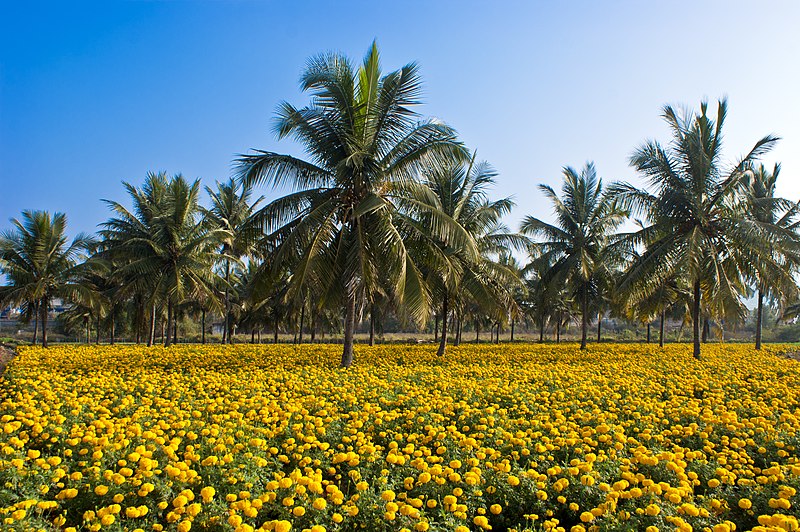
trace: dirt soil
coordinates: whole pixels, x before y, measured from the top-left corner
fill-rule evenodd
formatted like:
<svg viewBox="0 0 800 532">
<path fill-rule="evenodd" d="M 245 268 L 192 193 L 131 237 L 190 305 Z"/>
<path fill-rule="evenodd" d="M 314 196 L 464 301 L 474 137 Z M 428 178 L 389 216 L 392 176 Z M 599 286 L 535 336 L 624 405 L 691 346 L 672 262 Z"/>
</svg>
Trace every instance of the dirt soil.
<svg viewBox="0 0 800 532">
<path fill-rule="evenodd" d="M 798 361 L 800 361 L 800 351 L 789 351 L 791 352 L 786 352 L 783 356 L 790 359 Z"/>
<path fill-rule="evenodd" d="M 0 377 L 3 374 L 8 363 L 13 359 L 16 354 L 15 350 L 11 348 L 4 345 L 0 345 Z"/>
</svg>

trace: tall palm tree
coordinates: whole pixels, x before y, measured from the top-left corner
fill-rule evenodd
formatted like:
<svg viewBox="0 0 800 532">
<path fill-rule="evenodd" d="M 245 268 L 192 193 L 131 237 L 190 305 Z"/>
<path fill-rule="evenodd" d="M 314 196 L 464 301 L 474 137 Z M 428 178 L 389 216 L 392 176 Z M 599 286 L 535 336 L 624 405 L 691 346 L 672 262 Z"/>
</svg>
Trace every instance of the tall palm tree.
<svg viewBox="0 0 800 532">
<path fill-rule="evenodd" d="M 763 310 L 765 297 L 784 305 L 800 296 L 794 276 L 800 268 L 800 237 L 798 233 L 800 209 L 798 204 L 775 196 L 775 189 L 781 166 L 775 163 L 772 173 L 761 164 L 746 173 L 743 185 L 746 202 L 746 216 L 750 217 L 754 222 L 767 228 L 767 230 L 785 233 L 785 237 L 779 240 L 776 246 L 771 248 L 773 261 L 768 261 L 756 267 L 753 281 L 757 292 L 756 327 L 755 348 L 760 351 L 762 342 Z"/>
<path fill-rule="evenodd" d="M 508 310 L 516 305 L 504 306 L 500 300 L 519 283 L 519 277 L 511 269 L 510 263 L 502 264 L 496 259 L 510 247 L 520 247 L 521 236 L 512 234 L 500 223 L 500 219 L 509 212 L 514 202 L 509 198 L 490 201 L 487 194 L 497 174 L 487 162 L 476 162 L 476 153 L 470 157 L 451 164 L 431 166 L 423 171 L 423 185 L 434 194 L 420 195 L 407 204 L 410 215 L 409 225 L 420 230 L 408 232 L 407 239 L 426 272 L 426 281 L 441 302 L 442 333 L 439 342 L 438 355 L 443 355 L 446 349 L 451 305 L 457 298 L 474 297 L 486 308 L 491 305 Z M 462 227 L 470 241 L 471 246 L 454 245 L 438 235 L 423 229 L 432 225 L 430 213 L 443 213 Z M 499 277 L 507 277 L 507 284 L 493 282 Z M 425 209 L 419 212 L 418 205 L 424 205 Z M 480 251 L 477 255 L 472 251 L 473 247 Z M 508 290 L 493 290 L 493 288 L 507 288 Z"/>
<path fill-rule="evenodd" d="M 598 296 L 601 282 L 613 265 L 613 251 L 610 245 L 614 231 L 622 222 L 627 214 L 603 191 L 602 180 L 598 178 L 593 162 L 588 164 L 579 172 L 570 166 L 563 169 L 562 197 L 558 196 L 552 188 L 543 184 L 538 186 L 553 204 L 556 223 L 551 224 L 531 216 L 524 217 L 521 227 L 521 233 L 535 237 L 543 237 L 542 241 L 533 244 L 533 254 L 552 266 L 543 279 L 545 283 L 569 284 L 581 306 L 581 349 L 586 349 L 590 303 Z"/>
<path fill-rule="evenodd" d="M 50 301 L 55 297 L 70 298 L 75 288 L 75 279 L 81 253 L 91 242 L 91 238 L 81 232 L 69 243 L 66 234 L 66 217 L 62 212 L 51 215 L 45 211 L 26 211 L 22 211 L 22 220 L 12 219 L 13 229 L 0 234 L 0 272 L 6 276 L 7 285 L 0 287 L 0 306 L 10 305 L 23 305 L 37 310 L 41 321 L 43 347 L 48 347 L 47 324 Z"/>
<path fill-rule="evenodd" d="M 111 262 L 103 257 L 95 245 L 92 250 L 92 254 L 83 264 L 75 280 L 75 292 L 72 298 L 72 307 L 62 315 L 63 319 L 74 323 L 80 320 L 84 321 L 83 325 L 88 332 L 91 324 L 96 325 L 96 343 L 100 342 L 101 323 L 104 319 L 111 318 L 112 326 L 109 328 L 113 331 L 113 315 L 117 304 L 116 297 L 119 290 L 119 279 L 113 275 L 113 268 Z M 87 332 L 85 343 L 89 343 L 89 336 Z M 111 337 L 115 337 L 112 331 Z"/>
<path fill-rule="evenodd" d="M 151 173 L 147 175 L 141 189 L 125 181 L 123 184 L 132 201 L 132 207 L 130 211 L 118 202 L 104 200 L 112 211 L 116 215 L 101 225 L 102 249 L 101 256 L 115 262 L 119 265 L 115 273 L 119 278 L 123 291 L 139 300 L 148 308 L 149 322 L 146 346 L 151 347 L 155 341 L 156 323 L 161 301 L 158 291 L 165 273 L 160 268 L 158 258 L 159 220 L 167 210 L 168 199 L 167 194 L 168 176 L 164 173 Z"/>
<path fill-rule="evenodd" d="M 150 292 L 153 311 L 151 317 L 151 339 L 154 331 L 156 301 L 165 301 L 167 306 L 167 333 L 165 337 L 165 347 L 172 344 L 176 308 L 189 296 L 196 297 L 212 291 L 213 278 L 211 268 L 217 256 L 216 252 L 218 239 L 225 235 L 224 231 L 210 228 L 201 222 L 199 204 L 199 181 L 190 184 L 180 175 L 169 178 L 163 173 L 149 174 L 142 190 L 124 183 L 134 201 L 134 212 L 130 211 L 117 202 L 108 202 L 117 216 L 104 223 L 103 235 L 110 253 L 120 264 L 117 273 L 131 289 L 144 288 Z"/>
<path fill-rule="evenodd" d="M 266 229 L 282 236 L 273 260 L 276 264 L 294 255 L 299 259 L 292 277 L 293 290 L 299 291 L 313 271 L 320 277 L 334 298 L 344 302 L 345 326 L 342 366 L 347 367 L 353 363 L 353 339 L 358 302 L 377 290 L 381 278 L 392 279 L 392 297 L 403 302 L 413 316 L 420 320 L 427 316 L 429 303 L 422 276 L 406 247 L 395 223 L 396 199 L 419 187 L 414 178 L 421 168 L 436 161 L 445 161 L 464 151 L 451 128 L 435 120 L 422 120 L 412 108 L 419 103 L 421 85 L 416 63 L 382 76 L 377 45 L 373 43 L 360 68 L 355 69 L 347 57 L 335 53 L 312 57 L 301 79 L 302 89 L 312 93 L 312 101 L 305 107 L 298 109 L 284 102 L 278 112 L 276 128 L 279 138 L 292 137 L 305 147 L 309 161 L 264 150 L 243 157 L 238 160 L 238 175 L 244 184 L 265 183 L 291 186 L 295 191 L 275 201 L 259 211 Z M 434 216 L 434 229 L 449 238 L 464 237 L 458 226 L 445 216 Z"/>
<path fill-rule="evenodd" d="M 239 187 L 232 178 L 229 182 L 216 184 L 217 190 L 205 187 L 211 201 L 211 207 L 203 210 L 206 219 L 210 224 L 221 232 L 220 250 L 221 254 L 221 261 L 224 265 L 224 277 L 225 281 L 224 302 L 225 309 L 223 342 L 232 343 L 230 338 L 231 326 L 230 281 L 231 265 L 251 253 L 261 234 L 260 227 L 254 214 L 256 206 L 264 199 L 260 197 L 253 201 L 251 200 L 252 192 L 251 187 Z"/>
<path fill-rule="evenodd" d="M 513 275 L 516 281 L 509 290 L 510 300 L 506 311 L 508 316 L 507 321 L 510 322 L 510 341 L 514 343 L 515 337 L 515 329 L 517 321 L 523 317 L 527 292 L 527 288 L 522 280 L 524 267 L 520 263 L 509 250 L 503 250 L 498 257 L 498 264 L 505 268 L 509 273 Z"/>
<path fill-rule="evenodd" d="M 542 256 L 532 258 L 522 271 L 525 281 L 525 306 L 526 316 L 539 328 L 539 343 L 544 342 L 544 331 L 546 323 L 554 318 L 559 321 L 558 317 L 554 315 L 556 294 L 561 286 L 554 282 L 552 276 L 549 275 L 552 265 L 546 262 Z"/>
<path fill-rule="evenodd" d="M 611 190 L 623 205 L 646 218 L 646 225 L 626 239 L 631 246 L 642 246 L 646 248 L 631 267 L 621 284 L 622 289 L 640 293 L 640 298 L 659 289 L 670 278 L 680 275 L 688 279 L 692 296 L 693 355 L 700 358 L 700 331 L 703 300 L 708 309 L 719 314 L 741 314 L 744 309 L 740 296 L 746 289 L 746 277 L 754 274 L 756 266 L 775 262 L 769 253 L 769 246 L 780 241 L 780 235 L 763 225 L 747 219 L 743 212 L 739 189 L 747 167 L 779 140 L 771 134 L 760 139 L 746 156 L 730 168 L 725 169 L 722 160 L 722 131 L 727 111 L 725 99 L 718 101 L 716 120 L 708 115 L 708 102 L 702 102 L 699 113 L 687 112 L 682 116 L 671 106 L 665 106 L 662 115 L 673 133 L 668 148 L 653 140 L 647 141 L 631 155 L 630 164 L 647 180 L 654 191 L 640 190 L 628 184 L 615 185 Z"/>
</svg>

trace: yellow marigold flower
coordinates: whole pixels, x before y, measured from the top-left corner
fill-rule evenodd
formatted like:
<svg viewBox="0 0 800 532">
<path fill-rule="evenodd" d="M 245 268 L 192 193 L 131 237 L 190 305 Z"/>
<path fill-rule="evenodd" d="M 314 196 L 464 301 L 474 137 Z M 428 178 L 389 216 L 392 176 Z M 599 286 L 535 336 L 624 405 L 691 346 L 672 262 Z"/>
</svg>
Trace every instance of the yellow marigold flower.
<svg viewBox="0 0 800 532">
<path fill-rule="evenodd" d="M 645 509 L 645 511 L 646 515 L 651 516 L 657 516 L 660 512 L 661 510 L 659 506 L 655 504 L 649 504 Z"/>
<path fill-rule="evenodd" d="M 478 526 L 482 528 L 484 528 L 488 526 L 488 520 L 485 516 L 481 515 L 480 515 L 473 517 L 473 523 Z"/>
<path fill-rule="evenodd" d="M 203 502 L 207 503 L 211 501 L 214 497 L 216 493 L 215 488 L 211 486 L 207 486 L 202 488 L 200 492 L 201 498 Z"/>
<path fill-rule="evenodd" d="M 290 531 L 292 527 L 290 521 L 281 520 L 276 522 L 275 521 L 275 526 L 274 531 L 277 532 L 290 532 Z"/>
<path fill-rule="evenodd" d="M 738 504 L 739 508 L 744 509 L 746 510 L 751 508 L 752 506 L 752 502 L 747 498 L 741 498 L 738 502 Z"/>
</svg>

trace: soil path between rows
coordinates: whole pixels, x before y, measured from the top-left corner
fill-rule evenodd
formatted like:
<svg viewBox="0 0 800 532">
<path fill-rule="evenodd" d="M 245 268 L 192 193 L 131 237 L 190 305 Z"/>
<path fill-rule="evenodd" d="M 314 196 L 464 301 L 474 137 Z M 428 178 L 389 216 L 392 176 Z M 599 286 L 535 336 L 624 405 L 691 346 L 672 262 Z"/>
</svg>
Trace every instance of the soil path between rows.
<svg viewBox="0 0 800 532">
<path fill-rule="evenodd" d="M 4 374 L 6 367 L 14 357 L 16 354 L 15 350 L 11 348 L 4 345 L 0 345 L 0 378 Z"/>
</svg>

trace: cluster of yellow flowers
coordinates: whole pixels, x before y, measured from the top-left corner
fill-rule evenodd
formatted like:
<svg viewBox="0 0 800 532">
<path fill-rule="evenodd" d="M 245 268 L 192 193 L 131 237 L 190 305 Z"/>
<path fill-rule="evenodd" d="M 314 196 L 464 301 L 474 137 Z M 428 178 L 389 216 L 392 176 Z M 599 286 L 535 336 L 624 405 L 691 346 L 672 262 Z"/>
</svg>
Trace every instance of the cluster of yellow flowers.
<svg viewBox="0 0 800 532">
<path fill-rule="evenodd" d="M 582 353 L 575 345 L 511 345 L 458 346 L 439 359 L 431 346 L 360 347 L 355 367 L 335 370 L 340 348 L 333 346 L 177 346 L 167 349 L 131 346 L 23 348 L 0 383 L 0 523 L 2 530 L 31 530 L 159 532 L 177 530 L 289 531 L 380 530 L 472 532 L 486 530 L 600 531 L 605 530 L 798 530 L 800 475 L 800 363 L 780 357 L 778 346 L 758 352 L 746 346 L 706 345 L 703 360 L 692 360 L 687 346 L 597 345 Z"/>
</svg>

